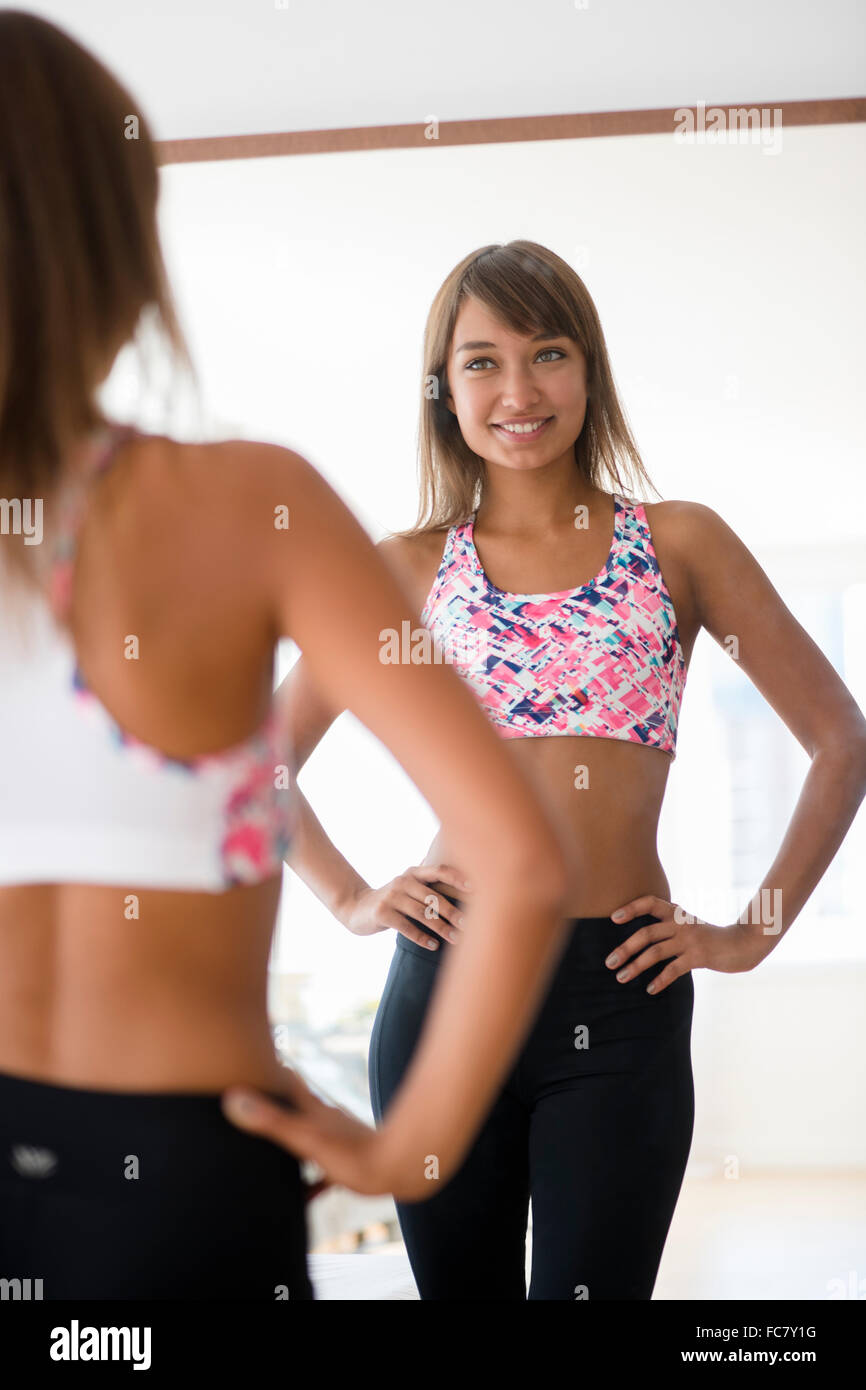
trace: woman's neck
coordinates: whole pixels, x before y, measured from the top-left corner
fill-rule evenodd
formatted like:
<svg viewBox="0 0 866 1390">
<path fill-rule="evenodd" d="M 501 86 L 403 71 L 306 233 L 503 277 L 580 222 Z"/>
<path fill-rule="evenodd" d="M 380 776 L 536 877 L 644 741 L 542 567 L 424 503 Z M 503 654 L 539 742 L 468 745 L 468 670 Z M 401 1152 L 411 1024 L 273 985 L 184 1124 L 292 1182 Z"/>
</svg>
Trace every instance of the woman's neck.
<svg viewBox="0 0 866 1390">
<path fill-rule="evenodd" d="M 485 485 L 476 518 L 485 529 L 501 534 L 515 533 L 544 535 L 567 524 L 573 525 L 577 507 L 585 506 L 590 514 L 596 510 L 600 499 L 608 499 L 609 495 L 599 488 L 591 486 L 580 474 L 553 488 L 535 485 L 538 480 L 529 475 L 518 480 L 528 486 L 506 487 Z"/>
</svg>

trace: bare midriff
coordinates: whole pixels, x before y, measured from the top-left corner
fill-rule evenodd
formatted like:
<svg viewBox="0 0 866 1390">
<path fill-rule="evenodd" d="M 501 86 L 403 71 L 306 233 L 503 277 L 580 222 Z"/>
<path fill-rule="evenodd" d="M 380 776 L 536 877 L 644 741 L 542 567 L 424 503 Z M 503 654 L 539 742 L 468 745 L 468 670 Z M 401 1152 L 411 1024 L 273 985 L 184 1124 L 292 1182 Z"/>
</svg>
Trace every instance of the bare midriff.
<svg viewBox="0 0 866 1390">
<path fill-rule="evenodd" d="M 657 828 L 672 757 L 662 750 L 619 739 L 579 737 L 539 737 L 502 740 L 508 754 L 516 759 L 545 806 L 562 831 L 568 866 L 565 916 L 603 917 L 631 899 L 648 894 L 669 899 L 670 886 L 657 852 Z M 440 829 L 422 863 L 446 864 L 460 871 L 459 849 L 450 846 Z M 454 890 L 444 883 L 434 885 L 455 896 Z"/>
<path fill-rule="evenodd" d="M 21 885 L 0 890 L 0 1072 L 55 1084 L 105 1090 L 217 1092 L 238 1081 L 266 1088 L 278 1087 L 283 1070 L 274 1046 L 267 1010 L 267 966 L 281 880 L 277 877 L 218 895 L 90 885 Z M 138 917 L 126 916 L 130 894 L 137 899 Z"/>
</svg>

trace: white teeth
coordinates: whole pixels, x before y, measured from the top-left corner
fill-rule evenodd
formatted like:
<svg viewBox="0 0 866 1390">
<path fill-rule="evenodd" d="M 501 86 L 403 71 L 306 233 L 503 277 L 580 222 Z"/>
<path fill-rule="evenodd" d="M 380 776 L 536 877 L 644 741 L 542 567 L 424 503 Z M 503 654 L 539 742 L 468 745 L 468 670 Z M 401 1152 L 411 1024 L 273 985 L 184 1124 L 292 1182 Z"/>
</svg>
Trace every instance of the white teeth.
<svg viewBox="0 0 866 1390">
<path fill-rule="evenodd" d="M 507 424 L 503 423 L 499 427 L 513 433 L 519 434 L 535 432 L 545 421 L 542 420 L 527 424 Z"/>
</svg>

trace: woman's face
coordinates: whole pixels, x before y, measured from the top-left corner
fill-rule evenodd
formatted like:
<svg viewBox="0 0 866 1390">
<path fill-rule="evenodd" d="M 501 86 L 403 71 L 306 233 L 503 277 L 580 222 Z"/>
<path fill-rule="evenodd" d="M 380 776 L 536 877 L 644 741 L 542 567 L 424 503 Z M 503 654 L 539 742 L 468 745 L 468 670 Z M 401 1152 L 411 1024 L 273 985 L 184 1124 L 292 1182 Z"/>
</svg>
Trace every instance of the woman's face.
<svg viewBox="0 0 866 1390">
<path fill-rule="evenodd" d="M 487 462 L 514 469 L 537 469 L 567 456 L 573 461 L 573 446 L 583 427 L 586 410 L 586 356 L 570 337 L 515 333 L 478 301 L 470 297 L 463 302 L 457 316 L 447 366 L 450 389 L 445 402 L 455 414 L 468 447 Z M 508 431 L 508 422 L 534 425 L 530 431 Z"/>
</svg>

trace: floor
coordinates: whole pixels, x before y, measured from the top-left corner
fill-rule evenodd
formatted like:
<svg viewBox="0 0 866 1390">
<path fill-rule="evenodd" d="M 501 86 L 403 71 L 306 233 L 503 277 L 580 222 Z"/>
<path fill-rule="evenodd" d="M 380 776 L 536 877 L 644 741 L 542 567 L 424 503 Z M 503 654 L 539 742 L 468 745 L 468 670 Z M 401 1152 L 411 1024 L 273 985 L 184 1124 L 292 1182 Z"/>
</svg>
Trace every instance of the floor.
<svg viewBox="0 0 866 1390">
<path fill-rule="evenodd" d="M 727 1300 L 866 1298 L 866 1174 L 858 1172 L 791 1174 L 765 1172 L 756 1177 L 686 1179 L 664 1253 L 654 1294 L 656 1300 Z M 418 1296 L 402 1243 L 396 1243 L 371 1254 L 310 1254 L 310 1271 L 318 1300 L 416 1300 Z"/>
</svg>

